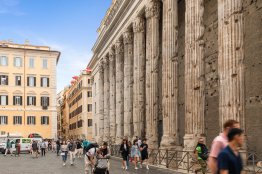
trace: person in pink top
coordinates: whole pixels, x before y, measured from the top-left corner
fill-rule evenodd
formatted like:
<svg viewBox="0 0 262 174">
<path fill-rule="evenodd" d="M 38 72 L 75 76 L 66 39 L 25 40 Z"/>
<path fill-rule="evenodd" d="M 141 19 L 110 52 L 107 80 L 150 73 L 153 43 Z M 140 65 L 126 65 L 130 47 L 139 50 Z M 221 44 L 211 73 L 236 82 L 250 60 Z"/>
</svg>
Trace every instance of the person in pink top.
<svg viewBox="0 0 262 174">
<path fill-rule="evenodd" d="M 240 128 L 240 125 L 238 121 L 234 120 L 229 120 L 225 122 L 223 126 L 223 132 L 213 140 L 209 157 L 208 162 L 208 166 L 210 169 L 212 174 L 217 174 L 217 158 L 219 154 L 228 144 L 228 140 L 227 136 L 230 130 L 230 129 L 235 128 Z"/>
</svg>

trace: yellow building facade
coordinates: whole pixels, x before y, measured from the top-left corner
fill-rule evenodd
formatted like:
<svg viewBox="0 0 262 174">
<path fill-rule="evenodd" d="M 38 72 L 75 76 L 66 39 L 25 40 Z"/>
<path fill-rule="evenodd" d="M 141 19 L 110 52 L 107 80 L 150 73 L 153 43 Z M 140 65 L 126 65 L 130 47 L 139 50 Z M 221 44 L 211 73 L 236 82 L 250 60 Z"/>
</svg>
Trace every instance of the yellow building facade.
<svg viewBox="0 0 262 174">
<path fill-rule="evenodd" d="M 92 93 L 91 78 L 91 74 L 92 73 L 85 70 L 83 71 L 82 71 L 80 76 L 74 81 L 68 91 L 68 96 L 66 100 L 67 103 L 65 107 L 66 109 L 68 106 L 68 110 L 65 111 L 68 112 L 68 136 L 69 138 L 78 139 L 84 139 L 91 140 L 92 138 Z"/>
<path fill-rule="evenodd" d="M 40 135 L 44 138 L 57 138 L 57 122 L 56 99 L 56 66 L 60 56 L 60 52 L 51 50 L 48 46 L 35 46 L 27 44 L 18 44 L 2 41 L 0 44 L 0 134 L 16 134 L 27 138 L 29 134 L 36 133 Z"/>
</svg>

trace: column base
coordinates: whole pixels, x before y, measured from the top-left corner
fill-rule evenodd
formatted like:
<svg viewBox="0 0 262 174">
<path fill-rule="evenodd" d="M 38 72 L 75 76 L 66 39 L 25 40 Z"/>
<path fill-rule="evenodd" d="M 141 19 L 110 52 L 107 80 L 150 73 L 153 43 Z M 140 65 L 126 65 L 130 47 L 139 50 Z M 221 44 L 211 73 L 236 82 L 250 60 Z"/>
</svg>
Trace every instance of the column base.
<svg viewBox="0 0 262 174">
<path fill-rule="evenodd" d="M 173 149 L 176 149 L 177 142 L 176 137 L 172 137 L 167 135 L 163 135 L 162 138 L 161 142 L 160 147 L 164 149 L 171 149 L 169 150 Z"/>
<path fill-rule="evenodd" d="M 150 137 L 152 138 L 147 138 L 147 143 L 150 149 L 158 149 L 159 148 L 159 144 L 157 138 Z"/>
<path fill-rule="evenodd" d="M 184 139 L 184 149 L 182 150 L 187 151 L 194 151 L 199 139 L 199 138 L 203 138 L 205 142 L 206 137 L 204 135 L 196 134 L 185 134 Z"/>
</svg>

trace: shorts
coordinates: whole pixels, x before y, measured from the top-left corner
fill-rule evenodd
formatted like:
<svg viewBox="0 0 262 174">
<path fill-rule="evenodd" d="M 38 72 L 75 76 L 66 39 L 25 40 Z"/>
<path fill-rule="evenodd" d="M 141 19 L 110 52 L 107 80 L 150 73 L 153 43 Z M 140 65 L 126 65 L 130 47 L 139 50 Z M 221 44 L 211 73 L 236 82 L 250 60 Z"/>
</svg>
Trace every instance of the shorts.
<svg viewBox="0 0 262 174">
<path fill-rule="evenodd" d="M 148 154 L 142 154 L 141 158 L 142 160 L 143 161 L 148 159 Z"/>
</svg>

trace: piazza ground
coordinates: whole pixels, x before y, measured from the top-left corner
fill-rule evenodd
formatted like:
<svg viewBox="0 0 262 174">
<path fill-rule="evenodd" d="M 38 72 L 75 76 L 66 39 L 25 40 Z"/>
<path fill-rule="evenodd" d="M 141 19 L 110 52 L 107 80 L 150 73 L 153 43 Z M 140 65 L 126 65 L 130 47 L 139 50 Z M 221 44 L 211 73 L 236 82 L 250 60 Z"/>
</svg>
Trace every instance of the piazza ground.
<svg viewBox="0 0 262 174">
<path fill-rule="evenodd" d="M 3 174 L 84 174 L 84 164 L 83 159 L 76 159 L 76 165 L 72 166 L 69 165 L 69 161 L 67 161 L 67 164 L 64 168 L 62 165 L 61 156 L 57 156 L 54 153 L 48 152 L 45 157 L 40 157 L 36 159 L 31 156 L 32 155 L 27 154 L 23 154 L 19 157 L 10 156 L 10 155 L 5 157 L 4 155 L 0 154 L 0 173 Z M 145 168 L 141 169 L 135 171 L 133 165 L 129 171 L 123 171 L 121 168 L 121 160 L 114 158 L 110 159 L 111 165 L 110 174 L 166 174 L 173 174 L 176 172 L 152 167 L 151 166 L 150 170 L 146 170 Z"/>
</svg>

